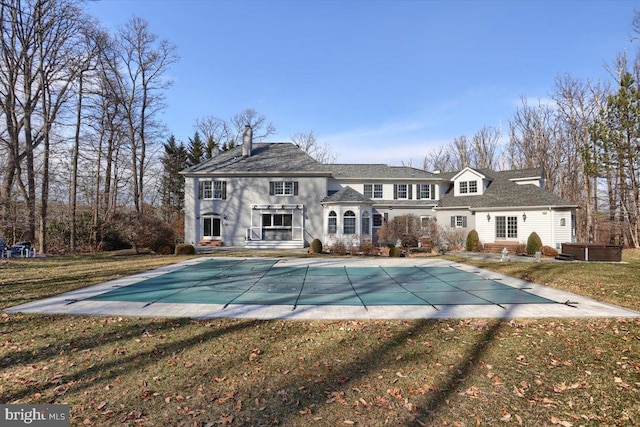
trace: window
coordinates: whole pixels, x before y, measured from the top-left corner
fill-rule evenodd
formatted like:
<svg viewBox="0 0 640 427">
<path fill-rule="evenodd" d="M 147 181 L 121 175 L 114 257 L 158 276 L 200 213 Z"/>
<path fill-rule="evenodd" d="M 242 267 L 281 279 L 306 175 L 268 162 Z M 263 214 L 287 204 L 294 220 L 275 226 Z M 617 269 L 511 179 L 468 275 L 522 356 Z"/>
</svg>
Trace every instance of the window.
<svg viewBox="0 0 640 427">
<path fill-rule="evenodd" d="M 383 217 L 381 214 L 377 213 L 373 214 L 373 227 L 381 227 L 383 222 Z"/>
<path fill-rule="evenodd" d="M 417 195 L 418 199 L 434 199 L 435 197 L 434 186 L 429 184 L 419 184 L 418 187 L 418 193 Z"/>
<path fill-rule="evenodd" d="M 476 181 L 463 181 L 459 182 L 459 193 L 462 194 L 477 194 L 478 192 L 478 182 Z"/>
<path fill-rule="evenodd" d="M 467 217 L 465 216 L 451 216 L 451 227 L 454 228 L 466 228 L 467 226 Z"/>
<path fill-rule="evenodd" d="M 382 184 L 364 184 L 364 196 L 370 198 L 380 199 L 383 197 Z"/>
<path fill-rule="evenodd" d="M 509 217 L 501 216 L 496 216 L 496 238 L 509 239 L 513 239 L 517 238 L 517 217 L 513 216 Z"/>
<path fill-rule="evenodd" d="M 331 211 L 329 214 L 328 219 L 328 234 L 335 234 L 337 231 L 337 215 L 335 211 Z"/>
<path fill-rule="evenodd" d="M 370 233 L 370 219 L 369 212 L 365 210 L 362 214 L 361 230 L 363 235 L 369 235 Z"/>
<path fill-rule="evenodd" d="M 412 197 L 412 185 L 402 184 L 397 184 L 395 185 L 394 186 L 394 199 L 411 199 Z"/>
<path fill-rule="evenodd" d="M 287 182 L 282 182 L 279 181 L 275 182 L 270 182 L 270 195 L 276 195 L 287 196 L 298 195 L 298 182 L 293 181 Z"/>
<path fill-rule="evenodd" d="M 343 224 L 343 234 L 347 235 L 350 234 L 356 234 L 356 216 L 354 212 L 349 210 L 344 213 Z"/>
<path fill-rule="evenodd" d="M 226 199 L 226 181 L 199 181 L 199 199 L 210 200 L 222 200 Z"/>
<path fill-rule="evenodd" d="M 275 241 L 292 240 L 292 226 L 293 214 L 286 214 L 268 213 L 262 215 L 262 239 L 265 240 Z"/>
<path fill-rule="evenodd" d="M 382 184 L 374 184 L 373 193 L 373 198 L 380 199 L 383 197 L 383 188 Z"/>
<path fill-rule="evenodd" d="M 364 184 L 364 196 L 370 198 L 374 197 L 373 196 L 373 188 L 372 190 L 373 185 L 371 184 Z"/>
</svg>

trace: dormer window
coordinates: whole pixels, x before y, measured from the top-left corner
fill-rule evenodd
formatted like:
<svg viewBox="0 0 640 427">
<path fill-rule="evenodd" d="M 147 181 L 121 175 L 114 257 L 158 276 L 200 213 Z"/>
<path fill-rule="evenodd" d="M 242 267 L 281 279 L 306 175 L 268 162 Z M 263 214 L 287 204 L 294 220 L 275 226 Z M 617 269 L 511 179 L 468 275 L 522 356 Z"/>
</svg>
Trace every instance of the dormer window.
<svg viewBox="0 0 640 427">
<path fill-rule="evenodd" d="M 478 192 L 478 185 L 477 181 L 461 181 L 459 184 L 459 193 L 462 194 L 477 194 Z"/>
</svg>

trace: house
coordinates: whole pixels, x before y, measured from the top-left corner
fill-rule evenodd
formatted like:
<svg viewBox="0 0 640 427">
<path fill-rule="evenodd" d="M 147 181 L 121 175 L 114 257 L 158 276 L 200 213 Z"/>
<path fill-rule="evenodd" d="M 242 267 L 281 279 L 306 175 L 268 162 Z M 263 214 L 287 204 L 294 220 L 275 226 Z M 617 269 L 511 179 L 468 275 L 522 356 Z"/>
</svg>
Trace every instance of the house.
<svg viewBox="0 0 640 427">
<path fill-rule="evenodd" d="M 379 164 L 320 164 L 292 143 L 252 143 L 251 128 L 246 127 L 243 144 L 181 172 L 185 178 L 185 241 L 197 245 L 220 244 L 250 248 L 304 248 L 315 238 L 320 238 L 325 246 L 339 240 L 349 244 L 376 240 L 376 232 L 388 219 L 407 214 L 417 215 L 425 223 L 434 219 L 441 225 L 467 230 L 476 229 L 482 243 L 525 242 L 532 231 L 537 231 L 544 245 L 560 248 L 561 243 L 574 241 L 576 205 L 543 190 L 544 185 L 542 169 L 499 171 L 467 168 L 453 173 L 434 173 L 410 167 Z"/>
</svg>

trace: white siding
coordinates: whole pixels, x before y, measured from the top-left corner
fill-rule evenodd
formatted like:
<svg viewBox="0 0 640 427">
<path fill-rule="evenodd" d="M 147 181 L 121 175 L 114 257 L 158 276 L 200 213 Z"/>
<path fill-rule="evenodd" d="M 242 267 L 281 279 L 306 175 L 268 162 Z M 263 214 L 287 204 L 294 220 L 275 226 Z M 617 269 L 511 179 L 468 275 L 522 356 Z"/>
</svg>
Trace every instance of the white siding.
<svg viewBox="0 0 640 427">
<path fill-rule="evenodd" d="M 513 239 L 496 239 L 496 216 L 517 216 L 518 236 L 516 240 L 521 243 L 526 243 L 530 234 L 535 231 L 541 238 L 543 245 L 550 246 L 556 249 L 562 242 L 570 242 L 572 239 L 571 211 L 558 211 L 546 209 L 538 210 L 500 211 L 478 212 L 476 215 L 476 229 L 482 243 L 490 243 L 495 241 L 508 240 L 515 240 Z M 565 219 L 565 225 L 561 226 L 561 219 Z M 487 212 L 490 216 L 490 220 L 487 220 Z M 526 220 L 523 219 L 523 214 L 526 214 Z"/>
</svg>

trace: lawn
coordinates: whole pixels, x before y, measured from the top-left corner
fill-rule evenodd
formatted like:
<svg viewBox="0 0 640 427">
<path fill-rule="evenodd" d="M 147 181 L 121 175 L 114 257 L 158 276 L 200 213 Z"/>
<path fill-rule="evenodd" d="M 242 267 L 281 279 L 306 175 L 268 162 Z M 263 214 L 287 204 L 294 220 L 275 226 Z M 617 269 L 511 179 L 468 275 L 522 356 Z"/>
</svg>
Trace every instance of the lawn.
<svg viewBox="0 0 640 427">
<path fill-rule="evenodd" d="M 563 426 L 640 425 L 640 319 L 451 320 L 379 321 L 264 321 L 233 319 L 208 320 L 49 316 L 2 313 L 0 325 L 0 403 L 67 403 L 71 406 L 72 425 L 115 426 L 237 426 L 306 425 L 412 426 L 435 425 L 466 426 L 487 425 Z M 185 259 L 168 256 L 115 256 L 103 255 L 19 260 L 0 265 L 0 309 Z M 481 266 L 637 309 L 640 259 L 637 252 L 624 252 L 628 264 L 550 264 L 498 263 Z"/>
</svg>

